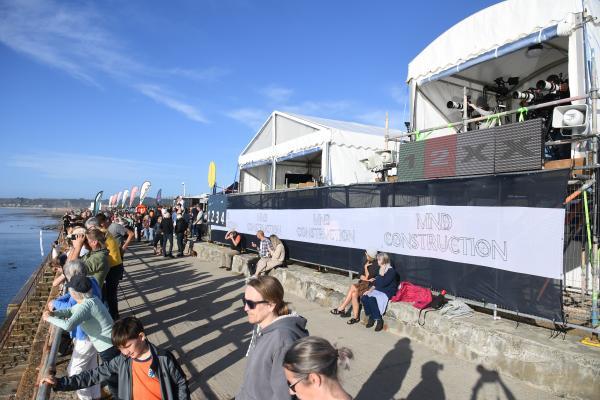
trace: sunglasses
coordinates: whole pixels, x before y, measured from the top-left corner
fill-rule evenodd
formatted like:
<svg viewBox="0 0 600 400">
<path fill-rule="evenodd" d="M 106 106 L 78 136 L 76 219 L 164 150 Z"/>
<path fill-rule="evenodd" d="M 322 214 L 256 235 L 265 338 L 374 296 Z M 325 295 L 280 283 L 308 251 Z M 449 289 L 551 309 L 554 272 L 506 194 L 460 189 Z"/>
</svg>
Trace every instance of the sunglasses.
<svg viewBox="0 0 600 400">
<path fill-rule="evenodd" d="M 304 380 L 308 378 L 308 375 L 297 380 L 292 384 L 289 383 L 289 380 L 287 383 L 290 390 L 294 393 L 296 393 L 295 388 L 297 384 Z"/>
<path fill-rule="evenodd" d="M 255 301 L 249 300 L 245 298 L 242 298 L 243 305 L 245 306 L 247 305 L 249 309 L 255 309 L 258 304 L 266 304 L 270 302 L 263 300 L 259 301 Z"/>
</svg>

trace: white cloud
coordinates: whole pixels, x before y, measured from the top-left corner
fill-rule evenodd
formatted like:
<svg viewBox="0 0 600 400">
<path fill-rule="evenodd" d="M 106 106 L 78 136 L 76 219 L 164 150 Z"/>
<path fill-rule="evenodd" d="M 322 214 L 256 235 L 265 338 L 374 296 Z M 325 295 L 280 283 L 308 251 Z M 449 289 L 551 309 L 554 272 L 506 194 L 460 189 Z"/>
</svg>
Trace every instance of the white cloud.
<svg viewBox="0 0 600 400">
<path fill-rule="evenodd" d="M 291 89 L 275 85 L 270 85 L 260 90 L 260 93 L 264 95 L 270 102 L 275 103 L 284 103 L 288 101 L 293 94 L 293 90 Z"/>
<path fill-rule="evenodd" d="M 50 1 L 27 0 L 3 4 L 0 10 L 0 41 L 14 50 L 25 54 L 42 63 L 66 72 L 75 78 L 98 85 L 95 75 L 98 71 L 110 74 L 131 73 L 138 71 L 142 67 L 119 51 L 119 44 L 107 31 L 101 28 L 101 17 L 92 7 L 84 6 L 70 7 Z"/>
<path fill-rule="evenodd" d="M 240 122 L 248 126 L 253 129 L 258 129 L 266 120 L 270 114 L 270 112 L 256 108 L 247 107 L 249 108 L 242 108 L 230 111 L 226 115 L 231 118 Z"/>
<path fill-rule="evenodd" d="M 136 86 L 136 89 L 140 91 L 140 92 L 158 103 L 166 106 L 183 114 L 188 118 L 195 121 L 205 123 L 209 122 L 199 110 L 193 106 L 176 99 L 167 94 L 160 86 L 151 84 L 141 84 Z"/>
<path fill-rule="evenodd" d="M 192 120 L 205 123 L 207 119 L 195 108 L 177 99 L 178 95 L 166 95 L 163 89 L 143 84 L 130 83 L 142 77 L 164 78 L 176 75 L 188 79 L 208 81 L 224 75 L 229 71 L 215 67 L 204 69 L 183 69 L 179 68 L 163 69 L 143 65 L 129 55 L 130 51 L 123 46 L 120 40 L 111 34 L 105 27 L 105 18 L 94 9 L 94 3 L 66 3 L 47 0 L 16 0 L 18 1 L 0 3 L 0 42 L 18 52 L 26 55 L 41 63 L 63 71 L 77 79 L 100 88 L 101 76 L 107 76 L 125 85 L 130 86 L 161 104 L 181 113 Z"/>
<path fill-rule="evenodd" d="M 348 100 L 337 100 L 335 101 L 306 101 L 297 104 L 282 106 L 282 111 L 287 111 L 293 113 L 302 114 L 311 116 L 330 117 L 346 117 L 355 104 Z"/>
<path fill-rule="evenodd" d="M 7 166 L 32 170 L 42 177 L 55 180 L 77 182 L 87 182 L 96 180 L 100 186 L 107 182 L 122 181 L 125 176 L 129 180 L 141 180 L 148 176 L 155 178 L 172 178 L 172 171 L 185 169 L 185 167 L 171 164 L 165 164 L 143 161 L 92 155 L 55 152 L 43 153 L 37 152 L 26 154 L 13 155 L 6 163 Z"/>
<path fill-rule="evenodd" d="M 408 89 L 407 85 L 393 85 L 390 89 L 390 94 L 391 96 L 398 104 L 403 105 L 408 101 Z"/>
<path fill-rule="evenodd" d="M 173 68 L 166 71 L 172 75 L 198 81 L 211 82 L 219 79 L 231 73 L 229 69 L 217 67 L 211 67 L 204 69 L 195 69 Z"/>
</svg>

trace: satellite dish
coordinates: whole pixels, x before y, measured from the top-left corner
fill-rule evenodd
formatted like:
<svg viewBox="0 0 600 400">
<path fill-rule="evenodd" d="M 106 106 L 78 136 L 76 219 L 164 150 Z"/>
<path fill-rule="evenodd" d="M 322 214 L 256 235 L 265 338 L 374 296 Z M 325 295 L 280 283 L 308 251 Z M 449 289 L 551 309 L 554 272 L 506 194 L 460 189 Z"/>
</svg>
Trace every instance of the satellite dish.
<svg viewBox="0 0 600 400">
<path fill-rule="evenodd" d="M 208 174 L 208 184 L 210 188 L 214 188 L 216 181 L 216 166 L 214 162 L 215 161 L 211 161 L 209 165 Z"/>
</svg>

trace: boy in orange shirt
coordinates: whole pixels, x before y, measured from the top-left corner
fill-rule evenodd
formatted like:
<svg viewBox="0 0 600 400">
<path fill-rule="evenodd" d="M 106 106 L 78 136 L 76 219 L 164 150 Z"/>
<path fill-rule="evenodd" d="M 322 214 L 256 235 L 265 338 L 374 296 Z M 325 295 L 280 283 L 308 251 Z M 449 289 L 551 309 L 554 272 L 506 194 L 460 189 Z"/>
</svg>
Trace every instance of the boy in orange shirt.
<svg viewBox="0 0 600 400">
<path fill-rule="evenodd" d="M 124 400 L 160 400 L 189 400 L 190 396 L 185 375 L 181 368 L 171 353 L 160 349 L 149 342 L 145 336 L 141 322 L 136 317 L 126 317 L 115 322 L 112 329 L 112 342 L 120 350 L 121 354 L 110 361 L 95 368 L 70 377 L 55 378 L 50 376 L 43 379 L 41 383 L 48 383 L 57 391 L 69 391 L 87 387 L 98 383 L 114 373 L 118 374 L 118 398 Z"/>
</svg>

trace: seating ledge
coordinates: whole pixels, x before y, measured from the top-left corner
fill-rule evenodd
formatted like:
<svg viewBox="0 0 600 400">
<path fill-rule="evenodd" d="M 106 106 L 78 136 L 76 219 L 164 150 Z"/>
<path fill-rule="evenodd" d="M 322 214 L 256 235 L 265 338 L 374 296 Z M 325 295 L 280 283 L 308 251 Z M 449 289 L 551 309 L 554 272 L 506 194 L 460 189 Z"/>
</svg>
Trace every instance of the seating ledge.
<svg viewBox="0 0 600 400">
<path fill-rule="evenodd" d="M 506 320 L 494 320 L 491 316 L 475 312 L 472 316 L 450 319 L 435 310 L 426 314 L 425 326 L 417 324 L 419 310 L 407 303 L 390 303 L 384 317 L 386 330 L 422 343 L 440 353 L 455 356 L 461 359 L 478 363 L 526 382 L 557 395 L 572 398 L 594 398 L 600 391 L 600 350 L 582 346 L 575 337 L 549 339 L 549 330 L 521 323 L 517 328 L 515 322 Z M 356 281 L 342 275 L 320 272 L 315 269 L 289 263 L 286 268 L 276 268 L 270 274 L 280 280 L 286 292 L 308 299 L 329 309 L 338 306 L 346 295 L 349 285 Z M 248 261 L 258 256 L 252 253 L 233 256 L 232 272 L 248 276 Z M 197 254 L 209 261 L 219 259 L 224 247 L 204 242 Z"/>
</svg>

